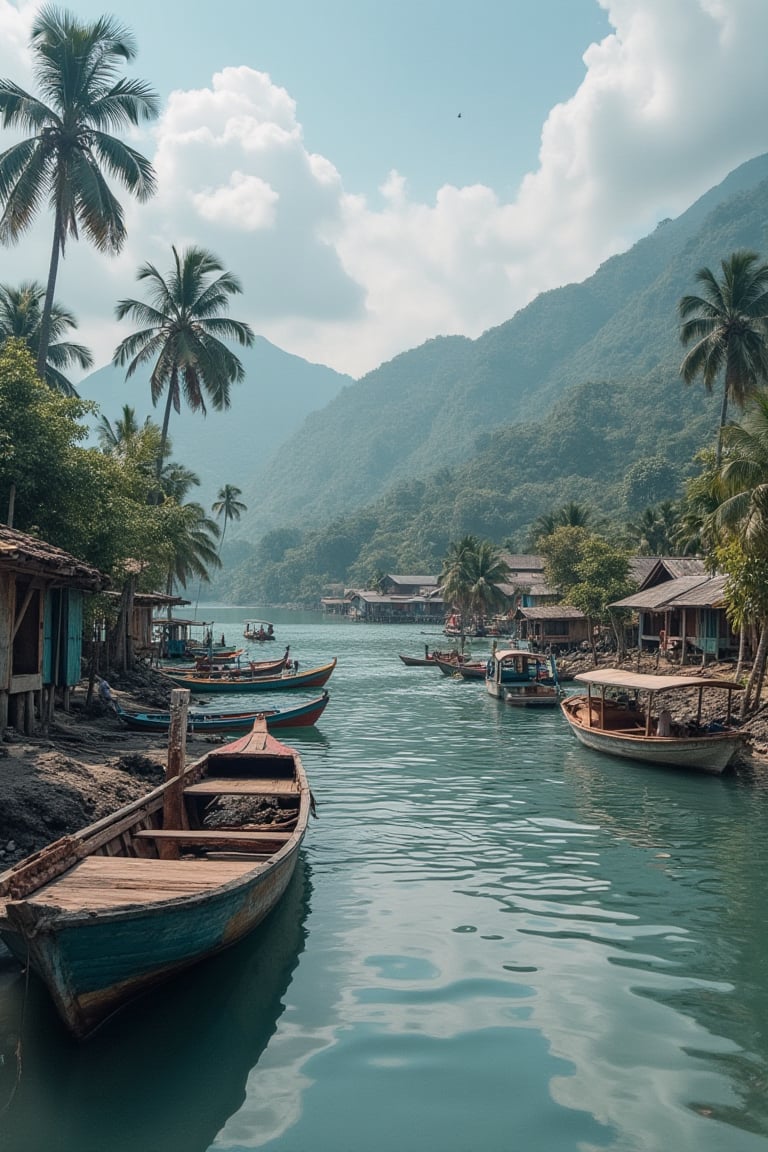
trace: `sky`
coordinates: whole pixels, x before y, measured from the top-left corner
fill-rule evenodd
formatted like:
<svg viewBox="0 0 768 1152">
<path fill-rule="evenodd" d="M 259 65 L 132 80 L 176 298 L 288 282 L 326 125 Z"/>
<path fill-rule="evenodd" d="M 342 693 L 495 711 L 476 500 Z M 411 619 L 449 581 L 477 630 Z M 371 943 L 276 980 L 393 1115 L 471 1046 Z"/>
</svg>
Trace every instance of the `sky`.
<svg viewBox="0 0 768 1152">
<path fill-rule="evenodd" d="M 125 74 L 151 83 L 161 97 L 161 117 L 129 138 L 155 164 L 159 192 L 143 205 L 115 186 L 127 215 L 128 239 L 119 257 L 105 257 L 83 241 L 68 246 L 57 280 L 57 299 L 79 317 L 78 337 L 103 365 L 130 327 L 113 319 L 116 300 L 143 294 L 135 273 L 145 261 L 170 271 L 172 248 L 196 244 L 213 251 L 243 283 L 231 314 L 284 350 L 356 377 L 437 335 L 462 334 L 472 338 L 503 322 L 541 292 L 587 278 L 599 265 L 686 208 L 742 162 L 768 151 L 767 0 L 456 0 L 221 0 L 203 5 L 180 0 L 119 0 L 113 4 L 76 0 L 62 6 L 85 20 L 109 12 L 131 29 L 139 50 Z M 35 91 L 27 34 L 38 4 L 0 0 L 0 75 Z M 0 248 L 0 283 L 46 280 L 52 235 L 51 213 L 44 209 L 34 227 L 12 248 Z M 14 139 L 0 129 L 0 150 Z"/>
</svg>

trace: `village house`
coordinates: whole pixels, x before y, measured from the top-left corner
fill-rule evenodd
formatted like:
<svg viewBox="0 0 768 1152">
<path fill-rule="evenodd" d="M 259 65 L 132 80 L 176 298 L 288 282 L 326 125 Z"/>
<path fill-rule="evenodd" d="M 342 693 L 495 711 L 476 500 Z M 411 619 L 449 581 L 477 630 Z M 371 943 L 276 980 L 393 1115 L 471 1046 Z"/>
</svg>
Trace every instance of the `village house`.
<svg viewBox="0 0 768 1152">
<path fill-rule="evenodd" d="M 728 658 L 736 653 L 739 642 L 729 623 L 725 609 L 724 593 L 725 577 L 708 575 L 703 560 L 695 558 L 675 558 L 664 557 L 656 559 L 642 583 L 638 592 L 615 603 L 612 607 L 630 609 L 637 614 L 637 642 L 641 650 L 659 650 L 686 663 L 692 654 L 704 660 L 709 656 L 717 660 Z"/>
<path fill-rule="evenodd" d="M 81 678 L 84 597 L 107 587 L 107 576 L 64 551 L 36 538 L 0 525 L 0 732 L 10 725 L 28 735 L 51 719 L 58 696 L 67 709 L 71 689 Z"/>
</svg>

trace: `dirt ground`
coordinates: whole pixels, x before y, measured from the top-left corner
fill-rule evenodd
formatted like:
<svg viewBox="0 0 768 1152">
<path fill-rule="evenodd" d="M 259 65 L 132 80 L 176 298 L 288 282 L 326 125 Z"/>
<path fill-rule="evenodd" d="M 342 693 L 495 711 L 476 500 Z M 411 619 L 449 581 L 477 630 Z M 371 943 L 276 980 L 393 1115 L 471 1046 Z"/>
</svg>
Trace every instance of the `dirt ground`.
<svg viewBox="0 0 768 1152">
<path fill-rule="evenodd" d="M 144 794 L 163 779 L 167 755 L 167 737 L 128 732 L 116 716 L 97 703 L 86 709 L 86 682 L 73 692 L 70 713 L 58 710 L 48 733 L 30 738 L 7 729 L 0 746 L 0 872 L 64 834 L 71 833 L 107 815 L 124 804 Z M 126 708 L 168 707 L 171 685 L 149 669 L 121 679 L 109 679 L 117 699 Z M 750 738 L 742 761 L 753 772 L 768 774 L 768 703 L 744 726 Z M 189 732 L 187 739 L 187 759 L 196 759 L 224 738 Z M 591 657 L 560 661 L 562 674 L 591 669 Z M 733 676 L 733 666 L 708 665 L 705 675 L 726 678 Z M 640 671 L 655 671 L 655 660 L 645 658 Z M 678 666 L 664 665 L 657 671 L 671 673 L 681 672 Z M 636 655 L 625 663 L 627 668 L 638 670 Z M 693 667 L 685 669 L 686 674 L 697 674 L 703 670 Z"/>
<path fill-rule="evenodd" d="M 72 692 L 70 713 L 57 710 L 47 733 L 29 737 L 8 728 L 0 744 L 0 872 L 64 834 L 74 832 L 107 815 L 131 800 L 140 797 L 163 780 L 167 756 L 167 737 L 130 732 L 115 715 L 97 702 L 86 710 L 87 681 Z M 169 706 L 170 684 L 148 671 L 123 678 L 109 679 L 118 702 L 126 708 L 143 709 Z M 210 744 L 222 742 L 220 737 L 187 733 L 187 759 L 195 759 L 204 754 Z"/>
</svg>

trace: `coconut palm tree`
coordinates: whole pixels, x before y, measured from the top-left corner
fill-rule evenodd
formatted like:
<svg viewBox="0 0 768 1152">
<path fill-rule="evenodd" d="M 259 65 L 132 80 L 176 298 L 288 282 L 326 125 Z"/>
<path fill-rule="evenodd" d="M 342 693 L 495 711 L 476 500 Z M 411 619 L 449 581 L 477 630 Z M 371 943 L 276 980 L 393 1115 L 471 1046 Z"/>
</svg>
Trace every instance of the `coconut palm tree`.
<svg viewBox="0 0 768 1152">
<path fill-rule="evenodd" d="M 172 246 L 174 265 L 166 278 L 150 263 L 139 268 L 136 279 L 149 282 L 149 303 L 132 299 L 120 300 L 116 307 L 117 319 L 129 317 L 143 327 L 124 339 L 114 353 L 113 364 L 127 366 L 126 379 L 140 366 L 154 361 L 150 382 L 152 401 L 156 405 L 165 392 L 166 400 L 157 465 L 159 480 L 168 432 L 171 408 L 180 411 L 182 394 L 191 410 L 206 415 L 206 397 L 216 411 L 230 407 L 230 384 L 244 380 L 245 373 L 241 362 L 222 341 L 229 338 L 244 346 L 252 346 L 254 336 L 250 326 L 224 315 L 230 297 L 242 291 L 240 283 L 232 273 L 225 270 L 216 256 L 202 248 L 191 246 L 180 253 Z"/>
<path fill-rule="evenodd" d="M 592 509 L 572 501 L 555 510 L 540 515 L 531 527 L 529 540 L 532 546 L 537 547 L 542 539 L 550 535 L 559 527 L 586 527 L 590 525 L 593 518 Z"/>
<path fill-rule="evenodd" d="M 103 173 L 113 177 L 142 202 L 155 192 L 155 175 L 148 160 L 109 132 L 155 118 L 160 107 L 156 93 L 143 82 L 118 78 L 122 65 L 135 57 L 136 49 L 131 33 L 112 17 L 104 16 L 90 23 L 49 5 L 39 11 L 31 28 L 31 46 L 40 98 L 31 95 L 9 79 L 0 79 L 0 121 L 3 127 L 32 133 L 0 154 L 0 241 L 13 244 L 32 223 L 42 202 L 48 200 L 54 212 L 54 234 L 37 351 L 37 371 L 41 378 L 45 376 L 58 265 L 68 238 L 77 239 L 81 230 L 100 252 L 119 253 L 126 235 L 122 210 Z"/>
<path fill-rule="evenodd" d="M 24 340 L 32 355 L 36 357 L 39 349 L 42 314 L 41 305 L 45 295 L 45 289 L 37 281 L 25 281 L 18 287 L 0 284 L 0 345 L 11 336 Z M 66 331 L 77 327 L 76 319 L 70 311 L 54 302 L 51 311 L 49 332 L 50 340 L 48 347 L 44 378 L 49 387 L 67 396 L 78 396 L 77 390 L 62 370 L 75 366 L 87 370 L 93 366 L 93 356 L 85 346 L 60 340 Z"/>
<path fill-rule="evenodd" d="M 217 499 L 212 506 L 212 510 L 218 519 L 223 517 L 223 526 L 219 546 L 219 552 L 224 541 L 227 525 L 230 520 L 239 521 L 242 515 L 247 509 L 247 505 L 238 499 L 242 493 L 240 489 L 233 485 L 227 484 L 218 491 Z"/>
<path fill-rule="evenodd" d="M 702 296 L 686 295 L 679 301 L 680 337 L 684 345 L 693 345 L 682 361 L 680 374 L 687 385 L 701 376 L 706 392 L 710 393 L 718 376 L 723 375 L 723 393 L 716 451 L 716 468 L 720 465 L 722 453 L 722 436 L 730 401 L 742 408 L 758 386 L 768 379 L 768 346 L 766 328 L 768 317 L 768 264 L 760 263 L 757 253 L 740 249 L 721 262 L 722 276 L 719 280 L 709 268 L 701 268 L 695 276 L 702 285 Z"/>
<path fill-rule="evenodd" d="M 221 568 L 217 545 L 220 530 L 216 522 L 208 517 L 201 505 L 194 503 L 178 505 L 173 501 L 167 501 L 165 505 L 167 534 L 166 539 L 167 568 L 166 589 L 168 595 L 174 595 L 174 586 L 185 589 L 192 576 L 208 581 L 210 569 Z"/>
<path fill-rule="evenodd" d="M 96 430 L 99 446 L 106 455 L 122 455 L 128 452 L 142 432 L 142 428 L 148 427 L 151 422 L 151 418 L 147 417 L 143 426 L 138 423 L 135 409 L 130 405 L 124 404 L 121 415 L 115 420 L 114 425 L 104 414 L 100 416 Z"/>
<path fill-rule="evenodd" d="M 473 613 L 483 617 L 495 609 L 502 608 L 506 603 L 506 597 L 499 587 L 509 576 L 509 568 L 494 545 L 473 535 L 466 535 L 457 542 L 451 543 L 444 561 L 439 579 L 445 604 L 456 606 L 460 614 L 461 622 L 460 637 L 462 652 L 465 644 L 466 621 Z"/>
<path fill-rule="evenodd" d="M 723 531 L 735 540 L 743 557 L 738 566 L 740 570 L 733 580 L 734 587 L 740 586 L 742 599 L 750 605 L 752 616 L 760 631 L 760 639 L 742 704 L 742 714 L 746 713 L 752 701 L 760 701 L 768 654 L 768 490 L 768 393 L 761 391 L 754 397 L 741 424 L 727 426 L 723 435 L 724 457 L 717 480 L 719 504 L 712 517 L 715 530 L 720 536 L 720 556 L 725 556 L 727 547 L 722 541 Z M 737 623 L 743 626 L 744 604 L 735 606 L 741 609 Z"/>
</svg>

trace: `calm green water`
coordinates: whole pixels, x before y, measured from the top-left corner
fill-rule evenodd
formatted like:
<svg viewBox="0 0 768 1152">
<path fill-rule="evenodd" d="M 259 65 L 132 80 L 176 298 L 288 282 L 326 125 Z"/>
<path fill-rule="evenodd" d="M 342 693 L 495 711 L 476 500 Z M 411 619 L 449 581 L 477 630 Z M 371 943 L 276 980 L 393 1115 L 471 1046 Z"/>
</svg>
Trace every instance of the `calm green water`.
<svg viewBox="0 0 768 1152">
<path fill-rule="evenodd" d="M 660 1152 L 768 1152 L 768 967 L 764 916 L 768 861 L 767 782 L 739 777 L 711 779 L 628 765 L 580 748 L 558 714 L 521 714 L 487 697 L 482 684 L 450 681 L 431 669 L 406 669 L 396 657 L 438 640 L 415 627 L 370 627 L 253 608 L 205 610 L 233 640 L 246 616 L 270 618 L 304 668 L 338 655 L 328 708 L 316 732 L 296 736 L 318 803 L 299 872 L 282 906 L 252 939 L 140 1003 L 82 1047 L 69 1041 L 34 983 L 24 1011 L 21 1081 L 0 1122 L 2 1152 L 235 1152 L 256 1148 L 271 1152 L 585 1152 L 596 1149 Z M 0 1107 L 12 1093 L 24 988 L 10 967 L 0 970 Z M 309 695 L 282 694 L 281 706 Z"/>
</svg>

